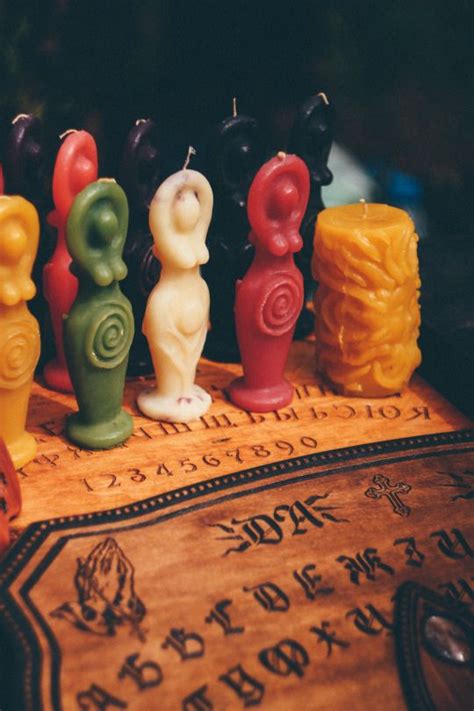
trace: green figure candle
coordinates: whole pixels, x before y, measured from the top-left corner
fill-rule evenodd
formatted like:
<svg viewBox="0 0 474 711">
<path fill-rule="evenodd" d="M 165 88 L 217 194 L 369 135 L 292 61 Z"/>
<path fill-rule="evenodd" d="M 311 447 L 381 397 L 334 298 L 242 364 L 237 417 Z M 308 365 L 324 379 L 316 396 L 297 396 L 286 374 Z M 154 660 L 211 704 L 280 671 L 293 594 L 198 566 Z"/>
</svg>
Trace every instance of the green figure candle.
<svg viewBox="0 0 474 711">
<path fill-rule="evenodd" d="M 71 271 L 79 278 L 78 295 L 64 324 L 64 347 L 69 370 L 80 411 L 69 416 L 66 422 L 66 435 L 73 441 L 87 449 L 104 449 L 114 447 L 128 438 L 134 428 L 131 416 L 122 409 L 123 391 L 130 347 L 134 332 L 134 321 L 130 303 L 120 290 L 119 283 L 128 273 L 122 255 L 128 227 L 128 205 L 124 191 L 115 181 L 106 179 L 90 184 L 76 197 L 67 221 L 67 243 L 72 259 Z"/>
</svg>

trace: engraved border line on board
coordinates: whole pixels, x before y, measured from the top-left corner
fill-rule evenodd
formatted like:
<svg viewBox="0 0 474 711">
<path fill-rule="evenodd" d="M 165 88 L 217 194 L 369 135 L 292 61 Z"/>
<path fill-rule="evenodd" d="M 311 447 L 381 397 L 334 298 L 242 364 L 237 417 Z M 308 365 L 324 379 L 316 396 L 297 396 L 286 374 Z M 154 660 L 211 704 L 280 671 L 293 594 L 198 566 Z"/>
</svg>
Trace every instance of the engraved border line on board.
<svg viewBox="0 0 474 711">
<path fill-rule="evenodd" d="M 445 452 L 435 447 L 468 443 L 474 441 L 474 429 L 420 436 L 415 438 L 406 438 L 362 445 L 312 455 L 307 459 L 319 461 L 320 466 L 324 465 L 326 460 L 346 460 L 352 457 L 362 458 L 363 456 L 381 452 L 394 453 L 409 449 L 420 449 L 432 446 L 433 451 L 423 452 L 414 457 L 401 457 L 371 462 L 362 462 L 356 465 L 329 470 L 321 472 L 324 476 L 344 471 L 357 469 L 366 466 L 377 466 L 415 458 L 418 459 L 467 452 L 471 452 L 472 448 L 457 449 Z M 189 486 L 161 497 L 144 500 L 135 505 L 94 513 L 71 516 L 31 525 L 17 543 L 22 542 L 22 546 L 15 544 L 15 548 L 21 548 L 17 557 L 13 556 L 13 562 L 4 574 L 4 578 L 10 572 L 13 576 L 18 558 L 25 558 L 27 563 L 41 543 L 39 539 L 47 536 L 49 532 L 63 528 L 71 528 L 73 524 L 83 522 L 87 527 L 94 525 L 103 525 L 107 518 L 114 516 L 116 523 L 129 519 L 131 510 L 146 513 L 149 506 L 154 505 L 156 510 L 167 508 L 173 499 L 172 493 L 180 495 Z M 10 604 L 9 618 L 16 621 L 18 629 L 23 628 L 27 634 L 31 634 L 31 629 L 21 609 L 4 588 L 0 588 L 1 597 L 5 597 L 5 602 L 0 601 L 1 606 Z M 175 516 L 188 513 L 195 509 L 219 503 L 224 499 L 250 495 L 252 491 L 244 490 L 213 501 L 197 505 L 175 512 Z M 294 479 L 277 480 L 273 484 L 268 484 L 262 488 L 277 488 L 318 476 L 314 470 L 310 475 Z M 275 466 L 269 465 L 250 470 L 246 473 L 255 475 L 270 467 L 273 472 L 286 464 L 288 468 L 285 473 L 289 473 L 294 462 L 302 459 L 298 457 Z M 56 543 L 30 576 L 31 580 L 58 546 L 62 548 L 71 536 L 63 536 Z M 206 495 L 214 485 L 221 480 L 229 477 L 220 477 L 202 483 L 200 487 Z M 37 686 L 39 682 L 39 669 L 35 668 L 35 659 L 28 666 L 27 672 L 30 676 L 35 673 Z M 98 535 L 93 531 L 84 534 L 79 533 L 74 537 Z M 130 527 L 134 528 L 152 524 L 152 520 Z M 53 667 L 56 659 L 55 649 L 51 649 Z M 161 521 L 169 519 L 173 514 L 160 517 Z M 199 497 L 201 492 L 187 498 L 193 499 Z M 162 500 L 163 506 L 156 507 L 156 502 Z M 50 640 L 52 647 L 56 647 L 55 640 Z M 232 483 L 239 484 L 234 475 Z M 14 551 L 7 556 L 10 561 Z M 27 541 L 21 541 L 26 535 Z M 36 617 L 43 618 L 36 612 Z M 128 526 L 120 530 L 126 530 Z M 135 518 L 134 512 L 131 517 Z"/>
<path fill-rule="evenodd" d="M 149 497 L 125 506 L 88 513 L 55 518 L 30 524 L 9 550 L 0 566 L 0 587 L 5 586 L 11 577 L 15 575 L 15 569 L 24 557 L 28 559 L 32 555 L 31 547 L 39 537 L 47 535 L 51 531 L 69 527 L 74 524 L 81 523 L 86 526 L 103 524 L 108 518 L 118 521 L 156 511 L 171 505 L 194 499 L 202 495 L 227 489 L 240 484 L 249 483 L 256 479 L 265 479 L 277 474 L 284 475 L 304 467 L 314 466 L 319 468 L 334 462 L 344 463 L 351 459 L 359 459 L 376 454 L 402 452 L 407 449 L 419 449 L 438 445 L 470 443 L 474 441 L 474 428 L 464 430 L 390 440 L 320 452 L 285 460 L 262 466 L 244 469 L 230 474 L 226 474 L 176 489 L 161 495 Z M 352 465 L 350 469 L 359 468 L 359 465 Z M 425 456 L 433 456 L 431 451 Z M 328 470 L 329 475 L 335 470 Z"/>
</svg>

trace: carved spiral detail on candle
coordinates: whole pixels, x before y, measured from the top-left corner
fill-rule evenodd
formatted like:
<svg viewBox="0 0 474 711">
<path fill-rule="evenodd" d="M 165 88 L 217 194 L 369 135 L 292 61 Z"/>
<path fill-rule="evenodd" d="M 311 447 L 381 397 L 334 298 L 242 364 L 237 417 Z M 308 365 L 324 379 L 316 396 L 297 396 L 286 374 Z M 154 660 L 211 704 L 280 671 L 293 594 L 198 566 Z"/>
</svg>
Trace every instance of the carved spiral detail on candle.
<svg viewBox="0 0 474 711">
<path fill-rule="evenodd" d="M 420 282 L 418 274 L 417 239 L 412 223 L 407 219 L 406 228 L 397 225 L 396 229 L 378 229 L 364 235 L 364 230 L 342 231 L 337 237 L 318 226 L 316 231 L 313 261 L 313 273 L 319 284 L 315 298 L 316 326 L 316 348 L 318 367 L 332 382 L 338 391 L 348 395 L 381 396 L 397 393 L 407 384 L 414 370 L 421 363 L 421 354 L 417 345 L 420 321 L 420 312 L 418 303 Z"/>
<path fill-rule="evenodd" d="M 20 387 L 31 378 L 39 358 L 40 350 L 40 335 L 35 319 L 21 319 L 7 326 L 0 334 L 0 388 L 12 389 Z"/>
<path fill-rule="evenodd" d="M 257 314 L 257 322 L 261 332 L 274 336 L 279 336 L 288 332 L 295 324 L 303 305 L 303 289 L 301 283 L 290 274 L 286 273 L 276 273 L 266 284 L 262 299 Z"/>
<path fill-rule="evenodd" d="M 94 313 L 89 322 L 85 338 L 85 353 L 92 365 L 98 368 L 110 369 L 119 365 L 127 356 L 131 345 L 133 334 L 133 317 L 131 309 L 127 302 L 109 301 L 103 305 Z"/>
</svg>

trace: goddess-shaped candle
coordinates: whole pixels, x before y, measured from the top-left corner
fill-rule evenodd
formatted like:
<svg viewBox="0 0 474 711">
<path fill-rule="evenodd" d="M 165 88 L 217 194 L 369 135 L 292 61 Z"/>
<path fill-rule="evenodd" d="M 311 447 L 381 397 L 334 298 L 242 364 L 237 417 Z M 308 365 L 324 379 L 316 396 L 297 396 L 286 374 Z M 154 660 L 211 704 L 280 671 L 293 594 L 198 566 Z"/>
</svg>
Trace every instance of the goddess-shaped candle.
<svg viewBox="0 0 474 711">
<path fill-rule="evenodd" d="M 210 291 L 210 317 L 211 327 L 205 343 L 204 355 L 212 360 L 227 362 L 239 362 L 240 356 L 235 326 L 234 307 L 236 281 L 242 278 L 250 265 L 254 252 L 253 246 L 247 239 L 250 227 L 247 212 L 247 201 L 250 185 L 258 169 L 264 161 L 265 149 L 263 134 L 255 118 L 237 113 L 237 100 L 233 99 L 233 115 L 224 119 L 211 132 L 207 147 L 205 172 L 214 193 L 214 208 L 207 242 L 210 255 L 209 262 L 203 266 L 202 273 Z"/>
<path fill-rule="evenodd" d="M 421 354 L 417 344 L 420 323 L 419 294 L 420 283 L 417 254 L 417 238 L 412 220 L 404 210 L 380 204 L 362 203 L 326 209 L 319 214 L 315 232 L 313 262 L 313 275 L 319 283 L 315 298 L 315 321 L 317 364 L 320 371 L 327 376 L 338 392 L 351 396 L 379 397 L 399 393 L 407 384 L 413 372 L 421 362 Z"/>
<path fill-rule="evenodd" d="M 284 377 L 284 371 L 297 319 L 303 306 L 304 294 L 302 274 L 294 264 L 294 255 L 304 246 L 299 230 L 307 204 L 309 192 L 309 174 L 306 165 L 299 157 L 280 152 L 258 170 L 249 191 L 248 211 L 251 228 L 249 238 L 255 246 L 255 254 L 252 264 L 242 280 L 237 282 L 235 308 L 236 327 L 244 374 L 229 385 L 229 394 L 232 402 L 242 409 L 257 412 L 266 412 L 284 407 L 292 401 L 293 387 Z"/>
<path fill-rule="evenodd" d="M 200 266 L 208 261 L 209 255 L 205 242 L 212 214 L 213 194 L 207 179 L 199 172 L 187 169 L 188 159 L 183 169 L 166 179 L 157 190 L 150 206 L 149 219 L 151 232 L 154 239 L 154 251 L 162 266 L 160 279 L 149 296 L 143 322 L 143 331 L 148 341 L 156 376 L 156 387 L 144 390 L 138 395 L 137 404 L 142 413 L 151 418 L 175 422 L 187 422 L 202 416 L 210 407 L 212 400 L 210 395 L 195 383 L 196 369 L 205 341 L 209 316 L 209 289 L 200 275 Z"/>
<path fill-rule="evenodd" d="M 133 431 L 133 419 L 122 407 L 123 394 L 129 350 L 133 337 L 134 325 L 131 305 L 121 292 L 120 283 L 128 273 L 122 255 L 128 224 L 128 203 L 124 192 L 114 179 L 101 179 L 85 187 L 75 199 L 69 214 L 66 231 L 67 245 L 72 258 L 71 268 L 79 281 L 77 297 L 64 321 L 64 350 L 79 410 L 67 418 L 65 430 L 67 437 L 81 446 L 89 449 L 106 449 L 114 447 L 126 440 Z"/>
<path fill-rule="evenodd" d="M 35 295 L 36 289 L 31 277 L 31 273 L 38 246 L 39 236 L 39 221 L 37 211 L 33 205 L 20 196 L 0 196 L 0 436 L 5 442 L 15 467 L 19 468 L 35 457 L 37 444 L 33 435 L 25 430 L 26 419 L 34 371 L 40 355 L 40 335 L 37 321 L 28 310 L 27 303 Z"/>
<path fill-rule="evenodd" d="M 44 378 L 48 386 L 57 390 L 68 392 L 73 390 L 67 367 L 63 343 L 63 327 L 64 317 L 68 314 L 77 295 L 77 278 L 70 272 L 71 258 L 67 248 L 65 232 L 68 215 L 75 198 L 89 183 L 97 180 L 98 166 L 97 148 L 92 135 L 85 131 L 70 130 L 61 136 L 64 140 L 57 154 L 53 177 L 53 197 L 56 209 L 48 215 L 48 222 L 57 228 L 58 233 L 55 251 L 43 270 L 43 288 L 45 297 L 48 302 L 57 356 L 44 367 Z"/>
</svg>

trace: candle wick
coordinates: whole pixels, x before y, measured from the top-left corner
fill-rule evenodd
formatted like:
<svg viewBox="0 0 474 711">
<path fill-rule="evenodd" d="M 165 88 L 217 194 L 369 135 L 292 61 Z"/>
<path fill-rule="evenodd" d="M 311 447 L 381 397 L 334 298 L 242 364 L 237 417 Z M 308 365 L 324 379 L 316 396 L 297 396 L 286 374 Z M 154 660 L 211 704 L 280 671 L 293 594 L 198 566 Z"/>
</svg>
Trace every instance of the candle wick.
<svg viewBox="0 0 474 711">
<path fill-rule="evenodd" d="M 368 206 L 366 200 L 363 198 L 361 198 L 359 202 L 360 202 L 363 207 L 363 216 L 364 218 L 368 217 Z"/>
<path fill-rule="evenodd" d="M 77 131 L 77 129 L 71 128 L 72 129 L 68 129 L 61 134 L 59 135 L 59 139 L 62 140 L 63 140 L 63 138 L 72 133 L 78 132 Z"/>
<path fill-rule="evenodd" d="M 286 155 L 286 153 L 282 151 L 279 151 L 277 154 L 277 158 L 281 161 L 285 159 Z"/>
<path fill-rule="evenodd" d="M 20 113 L 11 121 L 12 125 L 16 124 L 17 121 L 23 118 L 30 118 L 30 115 L 25 113 Z"/>
<path fill-rule="evenodd" d="M 323 92 L 319 92 L 318 95 L 319 96 L 323 99 L 323 102 L 327 105 L 329 105 L 330 102 L 329 101 L 326 94 Z"/>
<path fill-rule="evenodd" d="M 235 97 L 233 97 L 232 101 L 232 105 L 233 117 L 236 117 L 237 115 L 237 98 Z"/>
<path fill-rule="evenodd" d="M 151 119 L 140 118 L 142 119 L 137 119 L 135 122 L 135 126 L 138 126 L 144 123 L 145 123 Z"/>
<path fill-rule="evenodd" d="M 193 146 L 189 146 L 188 149 L 187 157 L 186 158 L 183 166 L 183 170 L 186 170 L 189 164 L 192 155 L 196 155 L 196 151 Z"/>
</svg>

